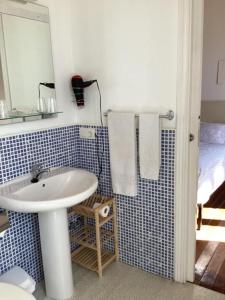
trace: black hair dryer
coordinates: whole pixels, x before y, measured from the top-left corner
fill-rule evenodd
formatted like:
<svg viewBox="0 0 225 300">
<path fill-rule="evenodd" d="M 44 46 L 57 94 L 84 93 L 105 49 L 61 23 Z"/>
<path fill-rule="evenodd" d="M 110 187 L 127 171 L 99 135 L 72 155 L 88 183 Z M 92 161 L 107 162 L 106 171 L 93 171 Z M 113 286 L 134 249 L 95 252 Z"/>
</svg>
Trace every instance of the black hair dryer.
<svg viewBox="0 0 225 300">
<path fill-rule="evenodd" d="M 83 107 L 84 105 L 84 88 L 91 86 L 93 83 L 97 82 L 97 80 L 83 81 L 83 78 L 79 75 L 74 75 L 71 80 L 72 88 L 74 92 L 78 108 L 79 107 Z"/>
</svg>

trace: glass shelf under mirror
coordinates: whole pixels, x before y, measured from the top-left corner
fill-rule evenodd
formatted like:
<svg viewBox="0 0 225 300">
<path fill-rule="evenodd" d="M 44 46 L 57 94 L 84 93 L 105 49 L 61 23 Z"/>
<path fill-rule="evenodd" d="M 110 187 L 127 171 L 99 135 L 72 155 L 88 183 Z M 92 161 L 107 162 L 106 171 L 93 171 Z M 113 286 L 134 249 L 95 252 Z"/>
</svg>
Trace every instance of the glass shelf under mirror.
<svg viewBox="0 0 225 300">
<path fill-rule="evenodd" d="M 23 122 L 34 121 L 51 118 L 55 117 L 64 112 L 54 112 L 50 113 L 44 112 L 34 112 L 36 113 L 22 114 L 14 115 L 10 115 L 4 118 L 1 118 L 0 116 L 0 125 L 4 125 L 18 123 Z"/>
</svg>

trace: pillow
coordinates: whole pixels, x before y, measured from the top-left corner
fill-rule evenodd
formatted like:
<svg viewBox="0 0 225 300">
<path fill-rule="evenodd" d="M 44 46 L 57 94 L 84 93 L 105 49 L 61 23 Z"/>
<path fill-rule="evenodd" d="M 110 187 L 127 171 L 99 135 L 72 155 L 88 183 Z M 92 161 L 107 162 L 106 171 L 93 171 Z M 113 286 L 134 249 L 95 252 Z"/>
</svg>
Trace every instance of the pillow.
<svg viewBox="0 0 225 300">
<path fill-rule="evenodd" d="M 205 143 L 214 144 L 225 144 L 225 124 L 213 123 L 201 123 L 200 128 L 200 141 Z"/>
</svg>

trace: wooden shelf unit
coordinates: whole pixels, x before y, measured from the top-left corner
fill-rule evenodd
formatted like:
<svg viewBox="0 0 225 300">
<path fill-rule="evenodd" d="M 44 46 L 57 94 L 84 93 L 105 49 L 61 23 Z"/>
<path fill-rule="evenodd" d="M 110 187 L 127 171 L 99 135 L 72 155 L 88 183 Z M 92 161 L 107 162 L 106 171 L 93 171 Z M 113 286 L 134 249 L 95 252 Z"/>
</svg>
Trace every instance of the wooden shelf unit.
<svg viewBox="0 0 225 300">
<path fill-rule="evenodd" d="M 73 207 L 70 213 L 70 215 L 76 214 L 84 217 L 84 226 L 77 232 L 71 236 L 71 240 L 75 242 L 81 246 L 72 253 L 72 261 L 90 270 L 97 272 L 100 278 L 102 277 L 102 272 L 106 266 L 108 266 L 111 262 L 115 260 L 117 261 L 119 256 L 118 249 L 118 234 L 117 230 L 116 209 L 116 203 L 114 198 L 110 197 L 106 197 L 99 195 L 95 194 L 83 202 Z M 114 252 L 109 252 L 102 247 L 111 239 L 114 243 Z M 99 211 L 106 206 L 110 206 L 110 212 L 108 216 L 104 218 L 99 215 Z M 112 228 L 113 229 L 109 230 L 103 227 L 108 221 L 112 221 Z M 92 208 L 96 202 L 100 204 L 97 208 Z M 88 219 L 92 221 L 88 223 Z"/>
</svg>

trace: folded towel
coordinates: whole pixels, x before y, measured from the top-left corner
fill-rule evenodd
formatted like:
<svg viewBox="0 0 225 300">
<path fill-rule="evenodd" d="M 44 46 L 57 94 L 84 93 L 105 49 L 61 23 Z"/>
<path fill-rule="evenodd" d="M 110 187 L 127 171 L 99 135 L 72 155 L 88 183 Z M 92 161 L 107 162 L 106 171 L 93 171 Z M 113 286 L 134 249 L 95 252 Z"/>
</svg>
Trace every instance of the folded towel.
<svg viewBox="0 0 225 300">
<path fill-rule="evenodd" d="M 141 178 L 149 179 L 154 180 L 158 180 L 159 176 L 159 172 L 161 163 L 161 132 L 159 115 L 158 113 L 152 114 L 154 113 L 144 113 L 139 115 L 139 148 L 140 168 L 140 172 Z"/>
<path fill-rule="evenodd" d="M 136 138 L 135 113 L 117 113 L 111 112 L 108 116 L 109 143 L 110 149 L 110 163 L 112 183 L 113 193 L 129 196 L 137 196 L 137 153 Z"/>
</svg>

